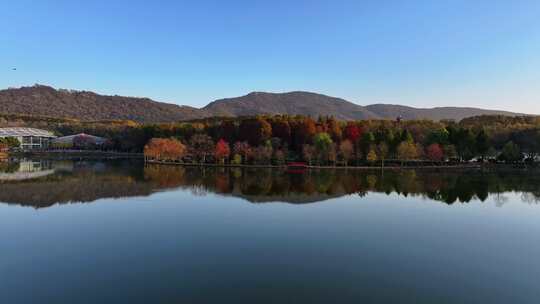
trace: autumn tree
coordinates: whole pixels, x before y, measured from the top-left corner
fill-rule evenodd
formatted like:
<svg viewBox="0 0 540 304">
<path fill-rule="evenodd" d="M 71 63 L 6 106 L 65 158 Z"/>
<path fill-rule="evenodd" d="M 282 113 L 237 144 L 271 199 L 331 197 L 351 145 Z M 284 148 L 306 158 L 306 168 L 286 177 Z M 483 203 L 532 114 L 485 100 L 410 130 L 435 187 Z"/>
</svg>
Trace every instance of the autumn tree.
<svg viewBox="0 0 540 304">
<path fill-rule="evenodd" d="M 245 142 L 236 142 L 233 147 L 233 151 L 235 154 L 240 155 L 243 159 L 244 164 L 247 164 L 249 157 L 252 151 L 252 149 L 248 142 L 244 141 Z"/>
<path fill-rule="evenodd" d="M 300 124 L 297 125 L 294 131 L 295 131 L 295 141 L 297 146 L 301 147 L 305 144 L 311 144 L 312 142 L 313 137 L 316 133 L 316 126 L 314 122 L 310 117 L 307 117 L 302 120 Z"/>
<path fill-rule="evenodd" d="M 239 128 L 239 138 L 243 141 L 247 141 L 250 145 L 257 146 L 263 143 L 267 140 L 272 136 L 272 128 L 270 124 L 266 120 L 262 118 L 254 118 L 250 119 L 245 119 L 241 121 Z"/>
<path fill-rule="evenodd" d="M 332 117 L 328 119 L 327 124 L 327 132 L 331 137 L 334 142 L 340 142 L 342 139 L 342 133 L 343 133 L 339 122 L 333 117 Z"/>
<path fill-rule="evenodd" d="M 416 159 L 424 159 L 425 157 L 425 150 L 424 146 L 420 143 L 416 143 L 415 145 L 416 151 Z"/>
<path fill-rule="evenodd" d="M 276 150 L 274 153 L 274 157 L 276 161 L 276 163 L 280 165 L 285 163 L 286 159 L 285 152 L 284 154 L 283 150 Z"/>
<path fill-rule="evenodd" d="M 144 153 L 145 159 L 166 160 L 181 160 L 186 153 L 186 148 L 179 140 L 173 139 L 153 138 L 145 145 L 144 149 Z"/>
<path fill-rule="evenodd" d="M 377 154 L 374 147 L 370 147 L 368 152 L 366 156 L 366 160 L 370 163 L 373 163 L 377 161 Z"/>
<path fill-rule="evenodd" d="M 307 161 L 310 166 L 314 157 L 316 153 L 315 149 L 312 145 L 304 144 L 302 150 L 302 154 L 305 161 Z"/>
<path fill-rule="evenodd" d="M 348 122 L 346 127 L 345 128 L 345 137 L 353 143 L 356 143 L 358 139 L 359 139 L 361 135 L 361 131 L 359 127 L 353 122 Z"/>
<path fill-rule="evenodd" d="M 404 141 L 398 146 L 397 152 L 398 158 L 398 159 L 402 160 L 402 161 L 415 159 L 417 155 L 417 149 L 415 144 L 410 142 Z"/>
<path fill-rule="evenodd" d="M 384 163 L 388 155 L 389 151 L 388 143 L 387 145 L 385 142 L 382 142 L 378 144 L 376 149 L 378 156 L 381 161 L 381 167 L 384 167 Z"/>
<path fill-rule="evenodd" d="M 191 137 L 190 142 L 189 148 L 192 154 L 198 159 L 204 163 L 206 162 L 206 158 L 214 153 L 215 146 L 213 141 L 211 137 L 205 134 L 196 134 Z"/>
<path fill-rule="evenodd" d="M 340 154 L 345 163 L 346 167 L 348 164 L 348 163 L 352 156 L 354 151 L 354 148 L 350 140 L 347 139 L 343 141 L 340 144 L 339 148 Z"/>
<path fill-rule="evenodd" d="M 337 145 L 334 143 L 333 142 L 330 146 L 328 151 L 327 152 L 327 158 L 329 162 L 333 165 L 335 165 L 337 160 Z"/>
<path fill-rule="evenodd" d="M 439 144 L 435 143 L 433 143 L 426 148 L 426 155 L 429 160 L 434 161 L 441 161 L 443 158 L 444 154 L 443 150 Z"/>
<path fill-rule="evenodd" d="M 456 159 L 458 157 L 457 152 L 457 151 L 454 145 L 447 145 L 443 146 L 443 155 L 445 155 L 448 160 Z"/>
<path fill-rule="evenodd" d="M 228 143 L 224 139 L 220 139 L 216 145 L 215 152 L 215 156 L 218 161 L 222 163 L 224 163 L 226 159 L 230 156 L 230 147 Z"/>
<path fill-rule="evenodd" d="M 273 148 L 269 145 L 262 145 L 253 149 L 253 157 L 256 163 L 261 164 L 269 164 L 273 153 Z"/>
<path fill-rule="evenodd" d="M 237 139 L 238 133 L 238 128 L 236 124 L 233 120 L 226 120 L 222 121 L 219 127 L 219 137 L 223 139 L 227 142 L 233 142 Z"/>
<path fill-rule="evenodd" d="M 286 120 L 279 118 L 279 119 L 272 121 L 271 125 L 272 129 L 272 136 L 275 137 L 279 138 L 284 142 L 289 142 L 291 138 L 291 129 L 290 125 L 287 120 Z"/>
</svg>

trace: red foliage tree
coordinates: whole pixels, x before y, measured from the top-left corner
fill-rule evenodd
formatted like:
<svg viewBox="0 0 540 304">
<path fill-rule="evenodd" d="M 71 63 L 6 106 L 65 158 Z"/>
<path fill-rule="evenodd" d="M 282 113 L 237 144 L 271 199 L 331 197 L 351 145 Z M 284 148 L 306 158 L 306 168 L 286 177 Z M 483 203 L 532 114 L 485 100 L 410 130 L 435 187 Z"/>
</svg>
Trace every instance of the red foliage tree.
<svg viewBox="0 0 540 304">
<path fill-rule="evenodd" d="M 439 144 L 431 144 L 431 145 L 427 147 L 426 152 L 427 152 L 427 156 L 430 160 L 435 161 L 441 161 L 444 155 L 444 154 L 443 150 Z"/>
<path fill-rule="evenodd" d="M 221 139 L 220 139 L 216 145 L 215 151 L 215 155 L 216 159 L 222 162 L 230 156 L 230 147 L 228 143 L 225 140 Z"/>
<path fill-rule="evenodd" d="M 356 124 L 352 122 L 348 122 L 348 123 L 345 129 L 345 137 L 351 141 L 351 142 L 356 143 L 362 134 L 361 130 Z"/>
</svg>

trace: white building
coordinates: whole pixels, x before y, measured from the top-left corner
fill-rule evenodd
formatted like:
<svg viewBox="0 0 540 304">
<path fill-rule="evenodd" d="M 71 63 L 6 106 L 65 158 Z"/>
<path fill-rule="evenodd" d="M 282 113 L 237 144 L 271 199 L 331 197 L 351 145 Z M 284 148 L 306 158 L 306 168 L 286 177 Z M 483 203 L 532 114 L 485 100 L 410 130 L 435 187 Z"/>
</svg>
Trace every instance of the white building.
<svg viewBox="0 0 540 304">
<path fill-rule="evenodd" d="M 21 145 L 21 149 L 26 150 L 30 150 L 43 149 L 48 148 L 51 140 L 56 137 L 53 133 L 45 130 L 36 129 L 32 128 L 16 127 L 10 127 L 8 128 L 0 128 L 0 138 L 4 138 L 11 137 L 18 139 Z"/>
</svg>

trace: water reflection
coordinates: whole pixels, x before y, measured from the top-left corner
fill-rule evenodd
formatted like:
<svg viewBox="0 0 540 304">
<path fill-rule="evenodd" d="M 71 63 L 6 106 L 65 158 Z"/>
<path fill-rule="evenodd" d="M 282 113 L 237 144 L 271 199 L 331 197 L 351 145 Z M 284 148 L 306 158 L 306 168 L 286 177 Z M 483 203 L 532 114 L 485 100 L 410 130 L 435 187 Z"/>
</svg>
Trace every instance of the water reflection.
<svg viewBox="0 0 540 304">
<path fill-rule="evenodd" d="M 32 160 L 24 159 L 22 160 L 14 161 L 10 161 L 0 162 L 0 181 L 7 181 L 11 180 L 18 181 L 22 180 L 33 179 L 49 175 L 55 172 L 50 161 L 44 160 Z"/>
<path fill-rule="evenodd" d="M 290 173 L 284 170 L 266 169 L 216 168 L 190 168 L 159 166 L 146 166 L 144 172 L 145 179 L 157 182 L 160 187 L 174 187 L 181 186 L 199 193 L 210 192 L 244 198 L 251 202 L 270 202 L 279 201 L 293 203 L 310 203 L 347 195 L 357 195 L 361 197 L 373 192 L 390 194 L 394 193 L 403 196 L 418 196 L 451 204 L 458 202 L 465 203 L 475 200 L 485 201 L 489 195 L 495 195 L 502 203 L 505 192 L 522 192 L 522 200 L 531 203 L 540 203 L 540 172 L 509 170 L 511 171 L 498 170 L 486 171 L 474 170 L 445 172 L 434 170 L 410 170 L 380 171 L 346 170 L 340 169 L 307 171 L 303 173 Z"/>
<path fill-rule="evenodd" d="M 210 193 L 238 197 L 254 203 L 275 202 L 284 202 L 296 204 L 311 203 L 348 195 L 366 196 L 371 192 L 375 192 L 405 196 L 417 196 L 450 204 L 458 202 L 465 203 L 475 200 L 484 201 L 492 194 L 499 205 L 505 203 L 505 192 L 520 192 L 522 201 L 537 204 L 540 200 L 540 172 L 495 170 L 491 171 L 454 171 L 450 172 L 419 170 L 388 171 L 334 170 L 318 170 L 299 173 L 273 169 L 222 168 L 180 167 L 175 166 L 147 165 L 134 161 L 81 162 L 65 161 L 26 161 L 14 162 L 0 164 L 0 202 L 42 208 L 57 204 L 77 202 L 91 202 L 103 198 L 116 198 L 138 196 L 148 196 L 157 191 L 181 188 L 198 195 Z"/>
</svg>

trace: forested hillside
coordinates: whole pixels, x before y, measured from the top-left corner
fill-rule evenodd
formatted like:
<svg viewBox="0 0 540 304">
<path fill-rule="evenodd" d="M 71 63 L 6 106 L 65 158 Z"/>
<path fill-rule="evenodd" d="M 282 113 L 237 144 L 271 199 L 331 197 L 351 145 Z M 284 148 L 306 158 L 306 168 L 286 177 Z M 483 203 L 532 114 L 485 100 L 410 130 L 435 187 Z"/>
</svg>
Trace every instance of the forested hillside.
<svg viewBox="0 0 540 304">
<path fill-rule="evenodd" d="M 48 86 L 36 85 L 35 86 L 0 90 L 0 113 L 32 115 L 76 119 L 83 121 L 108 120 L 131 120 L 143 123 L 177 122 L 214 116 L 238 117 L 243 116 L 284 114 L 289 115 L 303 115 L 315 118 L 322 115 L 331 116 L 339 120 L 382 119 L 394 119 L 398 117 L 405 119 L 423 119 L 440 120 L 449 119 L 458 121 L 464 118 L 480 115 L 497 115 L 516 116 L 516 113 L 472 108 L 449 107 L 426 109 L 421 109 L 397 105 L 381 104 L 362 106 L 343 99 L 310 92 L 273 93 L 255 92 L 244 96 L 217 100 L 200 109 L 192 107 L 159 102 L 146 98 L 101 95 L 92 92 L 57 89 Z"/>
<path fill-rule="evenodd" d="M 0 91 L 0 112 L 10 114 L 21 114 L 45 116 L 60 118 L 68 118 L 91 121 L 96 120 L 132 120 L 142 122 L 170 122 L 198 118 L 206 116 L 203 111 L 192 107 L 157 102 L 147 98 L 142 98 L 100 95 L 92 92 L 85 91 L 57 90 L 48 86 L 37 85 L 30 87 L 25 87 Z"/>
</svg>

